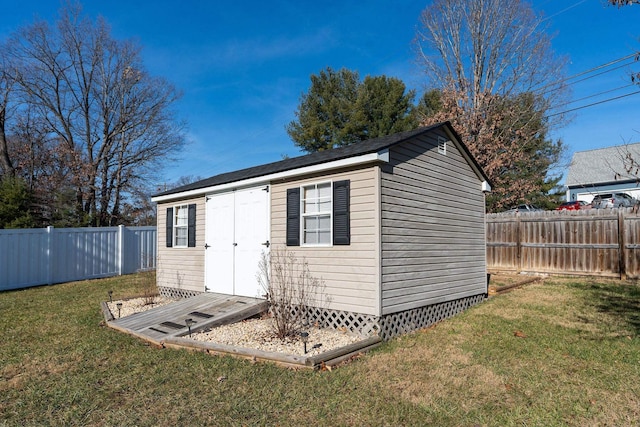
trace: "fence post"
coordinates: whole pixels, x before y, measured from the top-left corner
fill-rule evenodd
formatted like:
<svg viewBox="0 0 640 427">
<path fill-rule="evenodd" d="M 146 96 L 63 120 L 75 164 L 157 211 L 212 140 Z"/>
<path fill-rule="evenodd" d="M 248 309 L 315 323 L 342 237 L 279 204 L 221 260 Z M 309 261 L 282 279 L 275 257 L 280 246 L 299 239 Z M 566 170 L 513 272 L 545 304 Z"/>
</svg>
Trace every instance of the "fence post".
<svg viewBox="0 0 640 427">
<path fill-rule="evenodd" d="M 125 249 L 124 234 L 126 230 L 125 229 L 124 225 L 118 225 L 118 250 L 117 248 L 118 263 L 117 268 L 119 276 L 123 275 L 124 262 L 125 258 L 125 253 L 124 255 Z"/>
<path fill-rule="evenodd" d="M 53 274 L 52 267 L 54 259 L 53 252 L 53 240 L 54 226 L 47 226 L 47 250 L 46 254 L 47 268 L 46 266 L 47 272 L 47 285 L 53 285 Z"/>
<path fill-rule="evenodd" d="M 624 225 L 625 221 L 623 209 L 618 209 L 618 237 L 619 247 L 618 252 L 619 260 L 619 272 L 621 281 L 626 279 L 626 255 L 625 248 L 626 246 Z"/>
<path fill-rule="evenodd" d="M 522 234 L 522 227 L 520 214 L 518 211 L 516 214 L 516 263 L 517 261 L 516 269 L 518 274 L 522 272 L 522 239 L 523 241 Z"/>
</svg>

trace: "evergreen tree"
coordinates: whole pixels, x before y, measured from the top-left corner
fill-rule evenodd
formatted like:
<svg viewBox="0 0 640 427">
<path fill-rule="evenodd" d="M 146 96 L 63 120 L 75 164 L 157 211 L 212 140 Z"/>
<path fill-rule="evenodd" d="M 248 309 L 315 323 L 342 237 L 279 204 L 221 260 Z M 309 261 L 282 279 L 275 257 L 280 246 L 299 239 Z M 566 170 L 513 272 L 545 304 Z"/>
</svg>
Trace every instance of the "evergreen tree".
<svg viewBox="0 0 640 427">
<path fill-rule="evenodd" d="M 367 77 L 361 82 L 358 72 L 345 69 L 335 71 L 327 67 L 317 75 L 311 75 L 311 86 L 308 93 L 302 95 L 296 113 L 296 119 L 287 125 L 286 130 L 296 145 L 306 152 L 320 151 L 350 144 L 377 137 L 411 129 L 417 126 L 417 121 L 413 112 L 414 91 L 407 91 L 404 83 L 398 79 L 384 76 Z"/>
<path fill-rule="evenodd" d="M 31 228 L 33 225 L 33 220 L 30 212 L 31 202 L 31 194 L 25 182 L 21 178 L 4 175 L 0 181 L 0 229 L 11 228 Z"/>
</svg>

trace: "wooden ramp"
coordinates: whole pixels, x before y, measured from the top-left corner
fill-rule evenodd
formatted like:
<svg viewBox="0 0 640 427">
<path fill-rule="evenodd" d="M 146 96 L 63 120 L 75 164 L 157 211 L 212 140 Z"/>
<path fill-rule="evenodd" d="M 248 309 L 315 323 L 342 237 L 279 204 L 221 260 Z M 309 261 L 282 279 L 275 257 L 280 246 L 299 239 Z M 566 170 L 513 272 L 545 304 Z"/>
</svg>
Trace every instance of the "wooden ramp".
<svg viewBox="0 0 640 427">
<path fill-rule="evenodd" d="M 185 320 L 189 318 L 193 321 L 191 332 L 198 331 L 222 325 L 236 322 L 266 311 L 269 303 L 262 299 L 211 293 L 204 293 L 197 296 L 185 299 L 146 311 L 109 321 L 108 325 L 113 328 L 159 344 L 166 339 L 183 336 L 189 333 Z"/>
</svg>

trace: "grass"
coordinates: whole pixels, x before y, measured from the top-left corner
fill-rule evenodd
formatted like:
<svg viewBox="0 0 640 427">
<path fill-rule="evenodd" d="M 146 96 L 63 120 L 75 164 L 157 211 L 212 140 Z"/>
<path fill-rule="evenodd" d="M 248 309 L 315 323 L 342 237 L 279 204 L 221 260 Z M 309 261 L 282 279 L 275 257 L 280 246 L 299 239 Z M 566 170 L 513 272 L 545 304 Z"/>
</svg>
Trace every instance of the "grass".
<svg viewBox="0 0 640 427">
<path fill-rule="evenodd" d="M 494 298 L 436 326 L 389 342 L 377 350 L 331 372 L 294 371 L 272 365 L 184 351 L 153 348 L 136 339 L 103 326 L 99 304 L 113 288 L 115 298 L 136 296 L 144 286 L 145 278 L 135 275 L 0 293 L 0 425 L 95 425 L 99 426 L 214 425 L 279 425 L 394 426 L 398 425 L 477 426 L 542 426 L 637 425 L 640 421 L 640 285 L 626 282 L 577 279 L 549 279 Z"/>
</svg>

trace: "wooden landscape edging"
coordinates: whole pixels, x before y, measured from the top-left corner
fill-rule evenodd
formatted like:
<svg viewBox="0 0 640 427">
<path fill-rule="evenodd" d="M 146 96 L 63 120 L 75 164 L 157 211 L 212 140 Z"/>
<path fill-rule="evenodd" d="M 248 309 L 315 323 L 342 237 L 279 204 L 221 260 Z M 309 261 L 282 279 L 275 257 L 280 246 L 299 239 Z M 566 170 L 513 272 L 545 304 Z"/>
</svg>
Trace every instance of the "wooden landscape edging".
<svg viewBox="0 0 640 427">
<path fill-rule="evenodd" d="M 551 211 L 541 212 L 488 214 L 486 219 L 487 251 L 487 270 L 495 272 L 562 274 L 622 278 L 640 278 L 640 216 L 637 210 L 630 208 L 623 209 L 595 209 L 576 211 Z"/>
<path fill-rule="evenodd" d="M 173 337 L 163 341 L 164 347 L 173 348 L 180 348 L 198 351 L 203 351 L 210 354 L 225 355 L 229 355 L 248 359 L 256 361 L 271 361 L 284 366 L 316 369 L 323 365 L 334 366 L 341 362 L 357 355 L 368 351 L 380 345 L 383 340 L 379 337 L 370 337 L 358 342 L 311 357 L 305 356 L 286 354 L 233 346 L 209 342 L 198 341 L 182 337 Z"/>
</svg>

